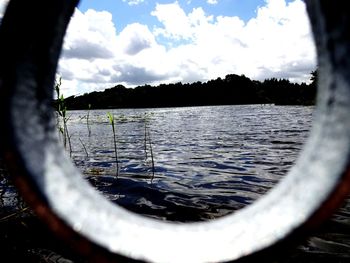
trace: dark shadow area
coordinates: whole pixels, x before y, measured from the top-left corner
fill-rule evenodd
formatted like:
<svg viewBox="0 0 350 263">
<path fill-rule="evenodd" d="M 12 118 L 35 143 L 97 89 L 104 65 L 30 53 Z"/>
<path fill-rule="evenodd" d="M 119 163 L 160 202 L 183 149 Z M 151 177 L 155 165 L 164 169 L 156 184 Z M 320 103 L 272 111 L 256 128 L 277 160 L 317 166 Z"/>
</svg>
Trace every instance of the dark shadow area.
<svg viewBox="0 0 350 263">
<path fill-rule="evenodd" d="M 2 254 L 2 258 L 1 262 L 32 262 L 67 263 L 74 262 L 81 263 L 90 261 L 77 254 L 63 242 L 55 237 L 37 217 L 28 209 L 22 210 L 27 207 L 16 192 L 11 183 L 8 179 L 6 170 L 1 162 L 0 178 L 2 183 L 0 190 L 2 194 L 1 198 L 0 217 L 0 245 Z M 349 262 L 350 258 L 349 252 L 350 246 L 350 200 L 348 198 L 343 205 L 332 218 L 325 223 L 318 231 L 308 238 L 297 247 L 288 249 L 282 259 L 275 260 L 272 262 L 287 263 L 322 263 L 335 262 L 342 263 Z M 179 216 L 191 213 L 193 218 L 198 217 L 198 209 L 187 208 L 183 210 L 179 210 Z M 17 200 L 12 198 L 12 204 L 8 202 L 5 206 L 3 201 L 7 202 L 6 198 L 15 194 L 17 195 Z M 142 213 L 143 207 L 130 209 L 141 210 L 134 212 Z M 118 183 L 123 184 L 128 183 L 122 180 Z M 275 255 L 270 255 L 273 260 Z M 3 184 L 6 179 L 6 186 Z"/>
<path fill-rule="evenodd" d="M 33 212 L 22 199 L 14 186 L 0 157 L 0 240 L 1 262 L 5 262 L 54 263 L 86 262 L 61 240 L 54 236 L 44 223 L 39 220 Z"/>
</svg>

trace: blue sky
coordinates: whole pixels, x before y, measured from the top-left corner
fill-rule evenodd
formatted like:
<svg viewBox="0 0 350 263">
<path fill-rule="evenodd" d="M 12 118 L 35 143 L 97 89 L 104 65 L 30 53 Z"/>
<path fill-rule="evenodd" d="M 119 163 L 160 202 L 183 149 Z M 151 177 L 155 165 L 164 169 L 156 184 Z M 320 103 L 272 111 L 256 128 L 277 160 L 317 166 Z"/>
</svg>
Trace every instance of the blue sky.
<svg viewBox="0 0 350 263">
<path fill-rule="evenodd" d="M 84 12 L 91 8 L 100 11 L 107 10 L 113 14 L 113 19 L 118 31 L 122 29 L 128 24 L 135 22 L 146 24 L 150 26 L 159 25 L 158 19 L 150 15 L 157 3 L 166 4 L 172 3 L 175 1 L 144 1 L 138 4 L 128 4 L 128 1 L 104 0 L 84 0 L 80 2 L 78 9 Z M 223 16 L 238 16 L 245 21 L 247 21 L 256 15 L 256 11 L 258 7 L 264 5 L 265 1 L 263 0 L 222 0 L 215 4 L 210 4 L 203 0 L 194 0 L 190 1 L 179 1 L 178 2 L 186 12 L 190 12 L 193 8 L 202 7 L 206 12 L 216 16 L 222 15 Z"/>
<path fill-rule="evenodd" d="M 163 83 L 206 81 L 231 74 L 245 75 L 252 79 L 261 80 L 268 78 L 285 78 L 295 82 L 309 82 L 311 72 L 316 68 L 316 57 L 314 44 L 304 2 L 300 0 L 171 0 L 164 1 L 140 0 L 82 0 L 75 12 L 68 28 L 59 64 L 58 73 L 62 78 L 62 89 L 65 96 L 101 90 L 120 84 L 129 87 L 146 84 L 155 85 Z M 7 0 L 0 0 L 0 20 L 3 14 Z"/>
</svg>

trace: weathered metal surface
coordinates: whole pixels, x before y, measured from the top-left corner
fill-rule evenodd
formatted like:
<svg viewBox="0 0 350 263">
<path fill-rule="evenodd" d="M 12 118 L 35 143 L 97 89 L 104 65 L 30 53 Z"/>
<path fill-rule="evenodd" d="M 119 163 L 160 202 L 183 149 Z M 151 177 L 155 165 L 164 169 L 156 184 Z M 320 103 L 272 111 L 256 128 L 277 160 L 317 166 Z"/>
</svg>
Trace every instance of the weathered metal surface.
<svg viewBox="0 0 350 263">
<path fill-rule="evenodd" d="M 186 224 L 163 222 L 139 216 L 109 202 L 88 185 L 66 155 L 58 142 L 51 102 L 55 71 L 64 33 L 77 0 L 30 1 L 12 0 L 3 20 L 0 31 L 0 140 L 2 152 L 8 167 L 24 197 L 32 206 L 40 217 L 57 233 L 71 242 L 81 251 L 93 259 L 124 260 L 139 260 L 153 262 L 219 262 L 235 260 L 274 248 L 316 226 L 336 209 L 349 190 L 350 174 L 349 170 L 350 156 L 350 34 L 349 11 L 345 1 L 306 0 L 315 35 L 318 51 L 320 80 L 318 103 L 310 138 L 296 164 L 285 179 L 268 194 L 250 206 L 231 215 L 210 222 Z"/>
</svg>

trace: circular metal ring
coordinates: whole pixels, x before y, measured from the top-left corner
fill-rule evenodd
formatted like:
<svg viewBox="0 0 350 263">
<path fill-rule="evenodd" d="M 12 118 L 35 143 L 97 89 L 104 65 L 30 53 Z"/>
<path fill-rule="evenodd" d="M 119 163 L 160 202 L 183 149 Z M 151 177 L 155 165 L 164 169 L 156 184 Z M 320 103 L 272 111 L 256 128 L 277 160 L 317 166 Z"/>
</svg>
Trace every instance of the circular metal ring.
<svg viewBox="0 0 350 263">
<path fill-rule="evenodd" d="M 29 1 L 11 0 L 0 27 L 0 91 L 1 149 L 7 165 L 23 195 L 43 220 L 58 234 L 71 240 L 82 251 L 94 258 L 98 250 L 111 259 L 117 258 L 156 262 L 220 262 L 234 260 L 259 253 L 290 239 L 322 221 L 331 214 L 349 190 L 350 176 L 349 170 L 350 156 L 350 67 L 349 11 L 344 1 L 306 0 L 317 44 L 319 63 L 319 91 L 318 104 L 310 137 L 300 157 L 285 179 L 263 198 L 232 215 L 208 222 L 186 224 L 163 222 L 139 216 L 109 202 L 89 186 L 64 152 L 57 139 L 53 110 L 51 105 L 54 77 L 65 31 L 77 1 L 73 0 Z"/>
</svg>

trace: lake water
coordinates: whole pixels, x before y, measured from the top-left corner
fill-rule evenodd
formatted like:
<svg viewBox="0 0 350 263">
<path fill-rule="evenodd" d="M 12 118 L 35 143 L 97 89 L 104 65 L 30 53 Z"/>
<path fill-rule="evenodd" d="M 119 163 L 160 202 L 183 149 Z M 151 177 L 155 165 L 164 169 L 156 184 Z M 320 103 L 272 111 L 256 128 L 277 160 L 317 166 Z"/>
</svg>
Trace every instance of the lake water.
<svg viewBox="0 0 350 263">
<path fill-rule="evenodd" d="M 253 202 L 272 188 L 286 173 L 291 167 L 308 135 L 312 120 L 313 107 L 279 106 L 267 105 L 199 107 L 163 109 L 127 109 L 109 110 L 115 116 L 118 157 L 120 171 L 117 175 L 112 128 L 108 121 L 107 110 L 81 111 L 69 111 L 70 119 L 68 124 L 72 145 L 72 158 L 87 179 L 104 195 L 113 202 L 137 213 L 162 220 L 169 220 L 186 222 L 208 220 L 231 213 Z M 290 251 L 279 263 L 309 262 L 350 262 L 350 202 L 349 197 L 340 209 L 316 232 Z M 8 214 L 26 206 L 18 197 L 14 187 L 8 184 L 6 179 L 0 176 L 0 199 L 2 211 Z M 0 174 L 6 172 L 0 161 Z M 85 119 L 89 113 L 89 130 Z M 3 244 L 8 244 L 7 238 Z"/>
<path fill-rule="evenodd" d="M 91 183 L 110 200 L 132 211 L 155 218 L 185 222 L 206 220 L 226 215 L 251 203 L 272 188 L 286 173 L 292 165 L 308 135 L 311 124 L 313 107 L 258 105 L 236 106 L 196 107 L 151 109 L 119 109 L 110 111 L 115 117 L 115 123 L 119 169 L 118 176 L 116 163 L 112 128 L 107 117 L 107 110 L 95 110 L 89 112 L 89 120 L 87 125 L 87 111 L 69 111 L 70 118 L 68 126 L 72 144 L 72 159 Z"/>
<path fill-rule="evenodd" d="M 196 107 L 151 109 L 121 109 L 109 111 L 115 116 L 118 158 L 120 170 L 117 177 L 112 128 L 108 121 L 106 110 L 89 111 L 89 134 L 86 119 L 88 111 L 78 111 L 70 112 L 69 131 L 72 137 L 72 158 L 88 180 L 104 195 L 112 201 L 134 212 L 158 219 L 186 222 L 208 220 L 226 215 L 250 204 L 267 192 L 283 177 L 292 166 L 308 136 L 312 121 L 313 107 L 261 105 Z M 302 243 L 281 262 L 350 262 L 350 202 L 348 198 L 345 203 L 321 229 Z"/>
</svg>

